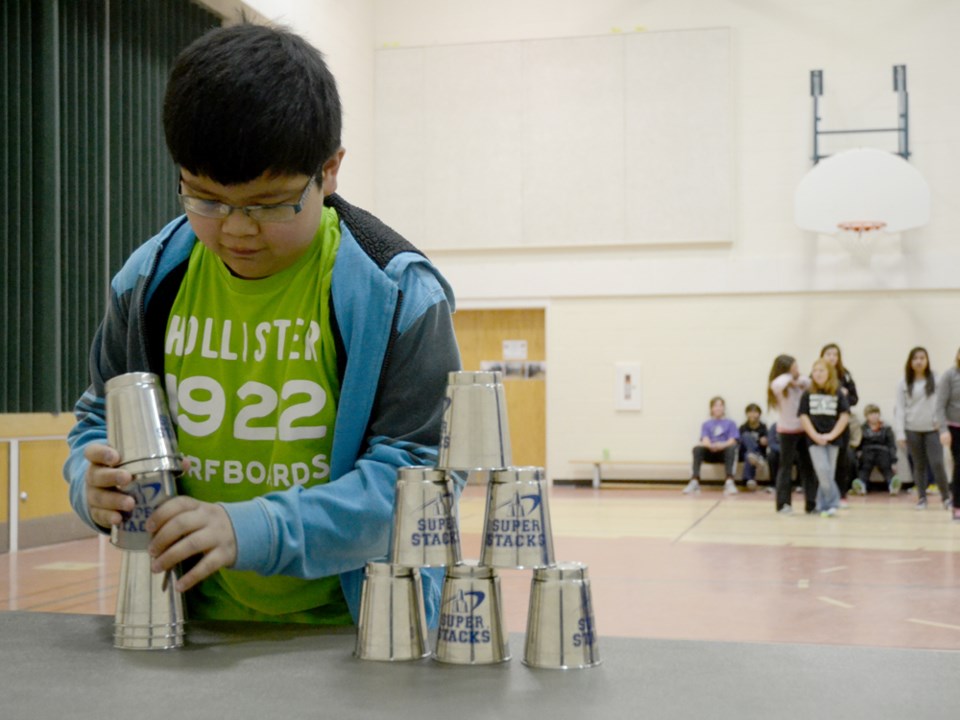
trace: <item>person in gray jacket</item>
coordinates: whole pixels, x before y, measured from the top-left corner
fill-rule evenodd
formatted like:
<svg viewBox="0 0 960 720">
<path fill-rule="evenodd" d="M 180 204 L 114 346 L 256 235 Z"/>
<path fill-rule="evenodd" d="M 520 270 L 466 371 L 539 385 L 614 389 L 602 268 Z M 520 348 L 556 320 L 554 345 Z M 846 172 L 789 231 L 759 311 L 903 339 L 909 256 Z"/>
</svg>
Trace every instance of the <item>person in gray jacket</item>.
<svg viewBox="0 0 960 720">
<path fill-rule="evenodd" d="M 958 350 L 954 366 L 948 369 L 942 376 L 936 389 L 936 422 L 940 432 L 940 440 L 943 446 L 950 448 L 954 465 L 951 492 L 953 498 L 960 498 L 960 350 Z M 960 522 L 960 507 L 952 507 L 952 516 L 954 521 Z"/>
<path fill-rule="evenodd" d="M 938 437 L 935 407 L 936 379 L 930 366 L 927 350 L 922 347 L 914 347 L 909 353 L 905 367 L 905 378 L 899 382 L 896 394 L 895 433 L 899 447 L 908 449 L 913 462 L 913 473 L 918 495 L 917 510 L 924 510 L 927 506 L 927 469 L 930 468 L 939 489 L 944 507 L 949 509 L 952 505 L 944 467 L 943 454 Z"/>
</svg>

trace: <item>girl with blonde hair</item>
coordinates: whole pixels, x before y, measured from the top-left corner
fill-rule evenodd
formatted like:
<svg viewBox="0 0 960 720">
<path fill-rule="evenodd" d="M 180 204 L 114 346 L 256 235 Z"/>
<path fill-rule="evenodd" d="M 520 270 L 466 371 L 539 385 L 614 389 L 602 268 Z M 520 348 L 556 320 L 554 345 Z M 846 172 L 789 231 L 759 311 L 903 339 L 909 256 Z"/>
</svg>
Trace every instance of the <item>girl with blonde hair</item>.
<svg viewBox="0 0 960 720">
<path fill-rule="evenodd" d="M 802 395 L 798 412 L 803 428 L 811 442 L 809 449 L 810 459 L 818 480 L 818 488 L 816 496 L 816 509 L 823 516 L 835 516 L 840 505 L 840 493 L 835 478 L 836 468 L 841 442 L 840 438 L 848 426 L 850 406 L 846 395 L 840 391 L 836 370 L 832 364 L 821 358 L 814 362 L 811 374 L 812 386 Z"/>
</svg>

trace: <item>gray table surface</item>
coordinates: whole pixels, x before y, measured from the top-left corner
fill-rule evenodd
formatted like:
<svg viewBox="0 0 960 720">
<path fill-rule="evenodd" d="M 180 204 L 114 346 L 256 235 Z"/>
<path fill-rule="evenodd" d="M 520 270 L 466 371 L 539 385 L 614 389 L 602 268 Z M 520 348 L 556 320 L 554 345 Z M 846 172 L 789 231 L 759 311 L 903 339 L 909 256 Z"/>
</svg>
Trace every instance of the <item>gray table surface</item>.
<svg viewBox="0 0 960 720">
<path fill-rule="evenodd" d="M 8 720 L 60 718 L 133 719 L 216 718 L 523 718 L 555 720 L 597 718 L 893 718 L 956 718 L 960 711 L 960 652 L 778 644 L 751 644 L 600 637 L 601 666 L 577 671 L 534 670 L 522 664 L 523 635 L 511 635 L 512 661 L 498 666 L 467 667 L 443 665 L 429 659 L 411 663 L 364 662 L 353 657 L 354 631 L 254 624 L 195 624 L 190 627 L 187 648 L 161 652 L 123 651 L 112 648 L 112 616 L 9 612 L 0 614 L 0 719 Z"/>
</svg>

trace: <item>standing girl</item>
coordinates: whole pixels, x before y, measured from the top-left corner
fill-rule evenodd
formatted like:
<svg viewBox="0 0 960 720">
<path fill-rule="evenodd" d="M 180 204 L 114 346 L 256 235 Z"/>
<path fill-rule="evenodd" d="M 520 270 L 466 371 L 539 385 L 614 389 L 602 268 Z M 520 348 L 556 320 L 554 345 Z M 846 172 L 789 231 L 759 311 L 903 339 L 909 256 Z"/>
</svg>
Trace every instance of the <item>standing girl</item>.
<svg viewBox="0 0 960 720">
<path fill-rule="evenodd" d="M 840 391 L 848 401 L 851 413 L 850 422 L 839 438 L 839 449 L 836 467 L 836 481 L 841 497 L 841 506 L 846 507 L 846 498 L 852 484 L 856 482 L 856 458 L 850 446 L 850 442 L 852 425 L 855 421 L 852 415 L 852 408 L 858 404 L 858 396 L 855 382 L 849 370 L 844 366 L 840 349 L 836 343 L 829 343 L 821 349 L 820 357 L 833 367 L 836 373 Z M 864 485 L 862 494 L 866 494 Z"/>
<path fill-rule="evenodd" d="M 812 512 L 815 506 L 815 491 L 813 481 L 813 472 L 806 446 L 805 435 L 798 413 L 801 398 L 810 383 L 809 379 L 801 377 L 794 357 L 783 354 L 774 360 L 769 376 L 768 387 L 768 408 L 774 408 L 778 411 L 777 432 L 780 449 L 780 465 L 776 480 L 776 508 L 778 513 L 789 514 L 793 512 L 791 504 L 792 474 L 793 464 L 798 464 L 799 478 L 804 489 L 806 500 L 806 512 Z"/>
<path fill-rule="evenodd" d="M 816 496 L 816 508 L 824 516 L 834 516 L 840 505 L 841 496 L 835 478 L 838 455 L 841 449 L 841 438 L 849 422 L 849 403 L 846 396 L 841 392 L 834 367 L 822 358 L 815 361 L 811 374 L 812 382 L 809 391 L 803 393 L 799 408 L 800 419 L 806 433 L 812 443 L 809 448 L 809 455 L 818 479 L 818 488 Z"/>
<path fill-rule="evenodd" d="M 922 347 L 915 347 L 910 351 L 905 368 L 905 378 L 898 383 L 896 398 L 896 411 L 894 419 L 895 434 L 899 445 L 908 449 L 913 462 L 913 476 L 918 494 L 917 510 L 924 510 L 927 506 L 927 470 L 929 466 L 940 492 L 944 508 L 950 509 L 951 504 L 944 466 L 943 452 L 938 435 L 936 415 L 935 377 L 930 367 L 927 351 Z"/>
<path fill-rule="evenodd" d="M 952 498 L 960 500 L 960 351 L 958 351 L 954 366 L 948 369 L 941 378 L 936 390 L 936 413 L 935 422 L 941 432 L 940 437 L 941 444 L 945 447 L 950 447 L 953 458 L 953 474 L 951 492 Z M 953 520 L 960 522 L 960 503 L 955 502 L 952 511 Z"/>
</svg>

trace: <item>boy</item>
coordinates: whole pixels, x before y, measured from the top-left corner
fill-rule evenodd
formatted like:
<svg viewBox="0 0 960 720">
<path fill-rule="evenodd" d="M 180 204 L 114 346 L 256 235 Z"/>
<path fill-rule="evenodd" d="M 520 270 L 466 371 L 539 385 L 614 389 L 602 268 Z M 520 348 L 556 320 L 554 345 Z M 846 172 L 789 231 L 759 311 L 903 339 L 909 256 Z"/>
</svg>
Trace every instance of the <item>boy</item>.
<svg viewBox="0 0 960 720">
<path fill-rule="evenodd" d="M 740 444 L 740 459 L 744 462 L 743 479 L 748 489 L 755 490 L 757 486 L 755 478 L 758 467 L 767 465 L 766 454 L 768 443 L 768 427 L 760 421 L 761 413 L 761 408 L 755 403 L 751 403 L 744 409 L 748 420 L 739 428 Z"/>
<path fill-rule="evenodd" d="M 737 456 L 737 447 L 739 436 L 736 424 L 725 416 L 725 400 L 718 396 L 710 400 L 710 418 L 702 424 L 699 444 L 693 448 L 693 458 L 692 477 L 683 491 L 684 494 L 700 493 L 700 467 L 703 462 L 714 463 L 725 463 L 725 482 L 723 490 L 725 495 L 734 495 L 738 492 L 734 479 L 734 472 Z"/>
<path fill-rule="evenodd" d="M 78 421 L 69 438 L 71 453 L 64 470 L 74 510 L 90 525 L 104 532 L 132 508 L 133 498 L 120 492 L 132 479 L 105 441 L 104 382 L 121 373 L 147 369 L 164 379 L 181 451 L 189 460 L 177 497 L 166 502 L 149 520 L 154 573 L 183 564 L 190 569 L 177 581 L 193 618 L 343 624 L 357 620 L 364 563 L 387 555 L 397 467 L 435 463 L 446 376 L 461 366 L 451 323 L 452 290 L 424 256 L 377 219 L 334 194 L 344 151 L 340 142 L 341 110 L 335 82 L 317 50 L 289 31 L 247 24 L 212 30 L 185 49 L 174 63 L 164 100 L 163 117 L 168 149 L 180 169 L 179 196 L 185 212 L 133 254 L 112 282 L 112 297 L 89 356 L 92 383 L 75 407 Z M 424 597 L 430 622 L 436 621 L 442 573 L 424 572 Z"/>
<path fill-rule="evenodd" d="M 868 488 L 870 475 L 875 467 L 879 469 L 887 485 L 891 495 L 897 495 L 901 488 L 901 479 L 894 474 L 897 460 L 896 440 L 892 429 L 882 423 L 880 409 L 874 404 L 868 404 L 865 408 L 866 423 L 862 428 L 862 437 L 859 448 L 861 453 L 858 477 L 853 483 L 854 493 L 865 496 Z"/>
</svg>

